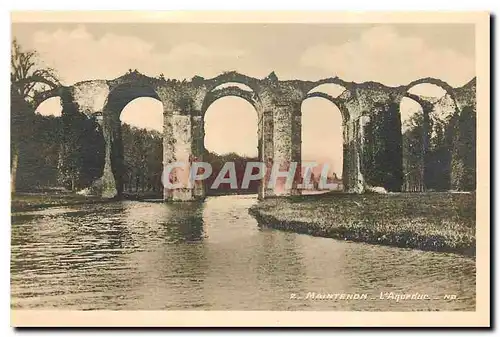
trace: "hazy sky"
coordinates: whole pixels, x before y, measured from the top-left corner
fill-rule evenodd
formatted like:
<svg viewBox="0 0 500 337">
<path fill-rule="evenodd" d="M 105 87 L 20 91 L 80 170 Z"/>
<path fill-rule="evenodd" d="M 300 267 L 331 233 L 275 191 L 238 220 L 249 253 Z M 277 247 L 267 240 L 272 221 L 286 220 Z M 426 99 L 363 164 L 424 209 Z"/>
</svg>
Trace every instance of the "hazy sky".
<svg viewBox="0 0 500 337">
<path fill-rule="evenodd" d="M 230 70 L 236 70 L 251 76 L 262 78 L 274 71 L 280 79 L 318 79 L 337 75 L 347 81 L 376 81 L 389 85 L 402 85 L 416 79 L 429 76 L 440 78 L 453 86 L 461 86 L 475 76 L 474 26 L 462 24 L 407 24 L 389 25 L 355 24 L 180 24 L 66 23 L 37 23 L 33 24 L 13 24 L 12 33 L 23 47 L 36 49 L 45 64 L 54 68 L 65 85 L 89 79 L 110 79 L 122 75 L 129 69 L 136 69 L 148 75 L 157 76 L 162 73 L 168 78 L 184 79 L 199 75 L 208 78 Z M 221 153 L 232 151 L 252 155 L 256 155 L 256 113 L 250 105 L 239 98 L 229 97 L 216 102 L 208 109 L 206 122 L 206 147 Z M 334 105 L 321 99 L 309 99 L 303 103 L 303 151 L 308 159 L 325 158 L 336 167 L 338 173 L 342 136 L 340 126 L 340 114 Z M 157 129 L 161 128 L 161 103 L 144 97 L 131 102 L 122 112 L 122 120 L 134 125 Z M 414 88 L 413 92 L 437 97 L 445 92 L 429 84 Z M 56 99 L 37 109 L 43 114 L 58 110 Z M 406 115 L 419 108 L 411 102 L 401 110 Z M 217 136 L 224 133 L 224 138 Z"/>
</svg>

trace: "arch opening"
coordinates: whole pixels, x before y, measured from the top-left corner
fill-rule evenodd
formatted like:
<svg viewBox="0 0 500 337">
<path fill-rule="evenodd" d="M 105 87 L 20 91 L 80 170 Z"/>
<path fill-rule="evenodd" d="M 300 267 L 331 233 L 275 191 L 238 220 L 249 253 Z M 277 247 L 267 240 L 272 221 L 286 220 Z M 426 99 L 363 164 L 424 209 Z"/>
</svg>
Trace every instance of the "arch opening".
<svg viewBox="0 0 500 337">
<path fill-rule="evenodd" d="M 447 94 L 447 90 L 444 88 L 436 84 L 428 83 L 420 83 L 408 88 L 407 93 L 408 91 L 411 95 L 412 94 L 424 97 L 440 98 Z"/>
<path fill-rule="evenodd" d="M 61 97 L 59 96 L 54 96 L 43 101 L 36 107 L 35 112 L 36 113 L 42 116 L 49 116 L 60 117 L 62 114 L 62 106 Z"/>
<path fill-rule="evenodd" d="M 212 91 L 218 90 L 230 87 L 236 87 L 242 90 L 250 92 L 253 92 L 253 89 L 247 85 L 243 83 L 237 82 L 227 82 L 220 84 L 213 88 L 212 88 L 211 92 Z"/>
<path fill-rule="evenodd" d="M 347 88 L 341 85 L 334 83 L 323 83 L 313 88 L 307 93 L 303 102 L 304 102 L 311 98 L 322 98 L 330 102 L 340 111 L 343 123 L 346 123 L 349 119 L 349 114 L 347 110 L 344 105 L 345 96 L 342 100 L 341 96 L 344 95 L 347 90 Z"/>
<path fill-rule="evenodd" d="M 344 86 L 334 83 L 325 83 L 317 86 L 310 90 L 307 94 L 317 93 L 321 93 L 326 94 L 334 98 L 336 98 L 340 96 L 346 89 Z"/>
<path fill-rule="evenodd" d="M 163 106 L 162 102 L 155 98 L 149 97 L 138 97 L 128 102 L 119 113 L 121 148 L 117 149 L 121 160 L 121 176 L 117 182 L 122 188 L 122 192 L 125 197 L 158 198 L 162 198 L 163 188 L 161 178 L 163 167 Z"/>
<path fill-rule="evenodd" d="M 456 107 L 452 98 L 447 93 L 444 88 L 435 89 L 435 97 L 421 95 L 403 98 L 400 104 L 403 168 L 403 183 L 402 190 L 406 192 L 441 191 L 449 190 L 451 181 L 451 164 L 453 148 L 453 137 L 456 120 Z"/>
<path fill-rule="evenodd" d="M 401 101 L 400 106 L 402 145 L 403 182 L 402 191 L 409 192 L 421 192 L 425 190 L 424 175 L 424 126 L 424 112 L 422 106 L 416 101 L 405 96 Z"/>
<path fill-rule="evenodd" d="M 260 181 L 250 181 L 248 186 L 241 186 L 247 162 L 259 162 L 258 115 L 255 106 L 239 96 L 225 96 L 213 101 L 205 111 L 203 125 L 203 160 L 212 166 L 212 174 L 204 181 L 206 194 L 211 195 L 234 194 L 256 194 L 260 185 Z M 224 167 L 231 170 L 219 178 L 229 178 L 231 173 L 236 176 L 236 188 L 228 182 L 218 184 L 217 177 Z M 254 169 L 251 173 L 256 174 L 259 169 Z M 235 171 L 232 170 L 233 162 Z"/>
<path fill-rule="evenodd" d="M 303 186 L 302 194 L 312 194 L 325 193 L 333 190 L 342 192 L 344 188 L 342 179 L 343 175 L 343 165 L 344 157 L 343 146 L 344 142 L 343 137 L 343 118 L 339 107 L 327 99 L 323 99 L 319 97 L 313 97 L 303 100 L 301 108 L 301 121 L 302 125 L 301 130 L 301 175 L 304 186 L 306 174 L 310 177 L 310 187 Z M 330 186 L 324 186 L 325 181 Z M 308 165 L 314 165 L 313 169 Z"/>
</svg>

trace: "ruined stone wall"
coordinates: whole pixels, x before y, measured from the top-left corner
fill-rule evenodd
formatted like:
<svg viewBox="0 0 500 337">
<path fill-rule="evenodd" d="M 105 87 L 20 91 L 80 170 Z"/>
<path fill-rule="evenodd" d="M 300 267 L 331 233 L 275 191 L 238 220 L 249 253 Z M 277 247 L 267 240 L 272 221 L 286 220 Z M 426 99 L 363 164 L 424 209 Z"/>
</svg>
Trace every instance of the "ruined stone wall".
<svg viewBox="0 0 500 337">
<path fill-rule="evenodd" d="M 368 82 L 361 84 L 354 85 L 345 104 L 349 114 L 349 120 L 346 126 L 347 130 L 344 135 L 344 184 L 348 191 L 359 193 L 374 187 L 383 187 L 388 190 L 395 191 L 400 190 L 402 183 L 402 149 L 401 128 L 399 110 L 399 102 L 402 97 L 400 90 L 393 90 L 377 83 Z"/>
<path fill-rule="evenodd" d="M 110 91 L 109 85 L 104 81 L 99 80 L 97 81 L 90 81 L 82 82 L 75 84 L 72 88 L 73 97 L 72 98 L 75 103 L 79 105 L 80 112 L 88 116 L 98 113 L 102 112 L 107 101 Z"/>
<path fill-rule="evenodd" d="M 291 107 L 287 105 L 283 105 L 281 106 L 276 106 L 273 111 L 273 134 L 274 138 L 273 147 L 274 145 L 273 162 L 275 165 L 279 165 L 281 171 L 289 170 L 292 159 L 292 127 L 293 111 Z M 283 195 L 287 193 L 287 189 L 285 187 L 285 179 L 280 178 L 277 182 L 274 191 L 274 195 Z"/>
<path fill-rule="evenodd" d="M 185 166 L 181 168 L 176 168 L 173 175 L 174 178 L 173 183 L 179 182 L 185 184 L 189 179 L 189 175 L 190 165 L 193 159 L 192 156 L 193 141 L 192 118 L 190 115 L 183 114 L 179 111 L 172 111 L 172 130 L 175 141 L 174 151 L 173 155 L 176 161 L 185 164 Z M 191 188 L 187 187 L 182 187 L 174 190 L 173 193 L 173 200 L 193 199 L 193 192 Z"/>
<path fill-rule="evenodd" d="M 188 165 L 184 170 L 175 170 L 171 178 L 179 180 L 189 173 L 189 162 L 203 160 L 204 146 L 204 114 L 209 105 L 215 100 L 226 95 L 234 95 L 244 98 L 257 108 L 258 118 L 259 158 L 268 165 L 268 176 L 273 163 L 279 163 L 283 170 L 287 169 L 291 162 L 297 162 L 300 168 L 301 148 L 301 104 L 315 86 L 325 83 L 337 83 L 346 87 L 346 91 L 336 98 L 322 95 L 337 105 L 343 114 L 344 158 L 343 180 L 346 192 L 361 193 L 372 186 L 382 186 L 389 190 L 398 190 L 405 187 L 403 142 L 399 104 L 409 87 L 389 87 L 374 82 L 352 83 L 333 78 L 316 81 L 280 81 L 274 73 L 263 79 L 256 79 L 232 71 L 210 79 L 196 77 L 189 81 L 166 80 L 162 78 L 150 78 L 138 73 L 131 73 L 111 81 L 90 81 L 78 83 L 72 87 L 73 101 L 84 116 L 103 115 L 101 123 L 106 146 L 104 175 L 99 179 L 105 196 L 120 195 L 121 164 L 120 160 L 121 138 L 119 114 L 125 103 L 133 98 L 128 96 L 122 98 L 123 102 L 113 105 L 110 98 L 121 87 L 150 87 L 149 91 L 139 92 L 134 98 L 143 95 L 160 98 L 164 108 L 163 164 L 185 161 Z M 475 118 L 475 80 L 465 86 L 449 91 L 451 87 L 445 85 L 450 94 L 437 103 L 433 102 L 432 109 L 424 114 L 424 118 L 432 118 L 423 124 L 428 126 L 429 137 L 423 137 L 423 151 L 432 146 L 446 123 L 456 125 L 444 129 L 454 135 L 453 140 L 467 145 L 453 147 L 451 182 L 460 189 L 471 184 L 465 177 L 471 174 L 473 157 L 475 158 L 475 147 L 467 141 L 475 131 L 470 121 Z M 203 183 L 189 188 L 165 189 L 164 198 L 170 200 L 189 200 L 203 197 L 205 193 Z M 272 189 L 262 185 L 258 196 L 285 195 L 297 193 L 296 187 L 289 191 L 284 189 L 283 182 Z M 251 87 L 252 93 L 232 87 L 216 89 L 220 85 L 229 82 L 243 83 Z M 456 102 L 458 108 L 454 114 L 441 115 L 444 110 L 449 111 L 450 102 Z M 435 79 L 422 79 L 411 84 L 426 83 L 443 82 Z M 424 156 L 423 168 L 429 168 L 428 158 Z M 294 185 L 300 181 L 298 170 Z"/>
<path fill-rule="evenodd" d="M 101 129 L 104 140 L 104 166 L 101 177 L 95 180 L 89 187 L 92 192 L 107 198 L 114 198 L 118 193 L 117 186 L 113 172 L 113 159 L 113 134 L 116 130 L 115 122 L 113 118 L 104 113 L 106 103 L 110 93 L 110 88 L 106 81 L 87 81 L 76 84 L 68 89 L 68 96 L 62 97 L 63 107 L 63 116 L 68 114 L 68 108 L 64 109 L 64 105 L 71 105 L 76 111 L 72 112 L 86 117 L 87 119 L 96 118 Z M 81 147 L 78 151 L 85 151 Z M 90 144 L 83 144 L 84 147 Z M 83 163 L 88 165 L 90 163 Z"/>
<path fill-rule="evenodd" d="M 360 132 L 359 119 L 354 120 L 350 120 L 344 124 L 344 133 L 343 156 L 344 160 L 343 165 L 343 180 L 344 190 L 349 193 L 363 193 L 365 189 L 365 184 L 364 175 L 361 169 L 361 150 L 363 139 Z"/>
<path fill-rule="evenodd" d="M 403 163 L 413 163 L 412 171 L 405 167 L 405 182 L 403 186 L 404 191 L 422 191 L 473 190 L 475 179 L 475 117 L 470 112 L 475 111 L 475 81 L 471 81 L 463 87 L 456 89 L 447 88 L 449 90 L 441 99 L 411 95 L 409 96 L 418 102 L 423 108 L 421 116 L 416 116 L 411 127 L 404 130 L 403 137 Z M 412 145 L 414 147 L 409 150 L 408 145 Z M 422 164 L 414 166 L 420 160 Z M 415 172 L 417 168 L 421 172 Z"/>
<path fill-rule="evenodd" d="M 85 188 L 102 174 L 104 163 L 104 145 L 102 141 L 102 127 L 99 126 L 95 118 L 88 116 L 81 112 L 79 105 L 75 102 L 72 88 L 63 88 L 60 92 L 61 102 L 63 114 L 61 118 L 62 124 L 62 137 L 60 147 L 58 167 L 60 182 L 77 190 Z"/>
<path fill-rule="evenodd" d="M 274 159 L 274 118 L 272 110 L 268 110 L 263 112 L 261 124 L 262 134 L 262 155 L 260 158 L 263 163 L 265 163 L 266 173 L 260 187 L 259 192 L 259 198 L 264 198 L 267 196 L 273 196 L 273 189 L 269 188 L 268 184 L 265 182 L 269 181 L 271 169 L 273 165 Z"/>
</svg>

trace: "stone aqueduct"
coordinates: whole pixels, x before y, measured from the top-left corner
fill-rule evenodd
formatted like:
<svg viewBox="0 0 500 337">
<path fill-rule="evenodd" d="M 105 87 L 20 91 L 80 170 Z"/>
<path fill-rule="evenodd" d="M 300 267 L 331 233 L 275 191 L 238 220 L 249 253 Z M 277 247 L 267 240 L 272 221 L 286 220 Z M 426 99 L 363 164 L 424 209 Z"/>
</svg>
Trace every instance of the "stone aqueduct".
<svg viewBox="0 0 500 337">
<path fill-rule="evenodd" d="M 409 97 L 421 104 L 425 114 L 431 113 L 436 102 L 408 92 L 413 86 L 426 83 L 437 85 L 446 91 L 458 113 L 467 106 L 476 109 L 475 78 L 462 87 L 454 88 L 441 80 L 433 78 L 423 78 L 398 87 L 390 87 L 375 82 L 353 83 L 334 77 L 315 81 L 293 80 L 280 81 L 273 72 L 262 80 L 234 72 L 227 72 L 210 79 L 197 76 L 188 81 L 167 80 L 162 77 L 153 79 L 134 70 L 124 75 L 112 80 L 93 80 L 80 82 L 73 85 L 56 88 L 39 96 L 39 102 L 54 96 L 60 96 L 64 114 L 67 106 L 75 107 L 78 112 L 90 118 L 97 118 L 102 128 L 105 142 L 105 163 L 102 175 L 94 184 L 103 197 L 114 197 L 121 194 L 123 186 L 122 182 L 123 160 L 119 158 L 122 152 L 120 112 L 129 102 L 140 97 L 150 97 L 160 100 L 163 104 L 164 121 L 163 136 L 163 163 L 199 161 L 203 159 L 204 147 L 204 115 L 210 105 L 218 99 L 227 96 L 242 97 L 254 107 L 258 115 L 258 152 L 261 161 L 268 164 L 276 162 L 285 167 L 291 162 L 301 162 L 301 103 L 309 97 L 321 97 L 334 103 L 342 113 L 344 150 L 343 179 L 345 192 L 362 193 L 366 188 L 366 170 L 361 163 L 361 156 L 365 150 L 363 124 L 374 115 L 383 113 L 389 106 L 400 103 L 403 97 Z M 190 188 L 164 189 L 164 200 L 190 200 L 205 197 L 205 187 L 201 183 Z M 337 97 L 313 90 L 318 86 L 329 83 L 340 85 L 346 90 Z M 293 194 L 296 190 L 281 190 L 278 184 L 273 190 L 261 183 L 259 197 Z M 242 89 L 238 86 L 223 86 L 232 83 L 239 83 L 250 87 L 251 91 Z"/>
</svg>

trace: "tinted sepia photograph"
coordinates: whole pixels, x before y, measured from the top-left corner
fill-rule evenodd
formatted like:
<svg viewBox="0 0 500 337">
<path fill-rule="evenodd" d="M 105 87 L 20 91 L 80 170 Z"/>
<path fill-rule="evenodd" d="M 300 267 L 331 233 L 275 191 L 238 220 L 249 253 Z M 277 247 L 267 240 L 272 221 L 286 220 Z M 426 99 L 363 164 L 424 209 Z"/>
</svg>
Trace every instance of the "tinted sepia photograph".
<svg viewBox="0 0 500 337">
<path fill-rule="evenodd" d="M 287 14 L 278 12 L 238 14 L 177 13 L 49 12 L 12 12 L 11 17 L 10 139 L 11 207 L 10 305 L 12 325 L 171 326 L 310 326 L 363 325 L 363 315 L 381 313 L 366 320 L 367 325 L 388 324 L 391 315 L 414 325 L 489 325 L 489 13 L 393 14 Z"/>
</svg>

